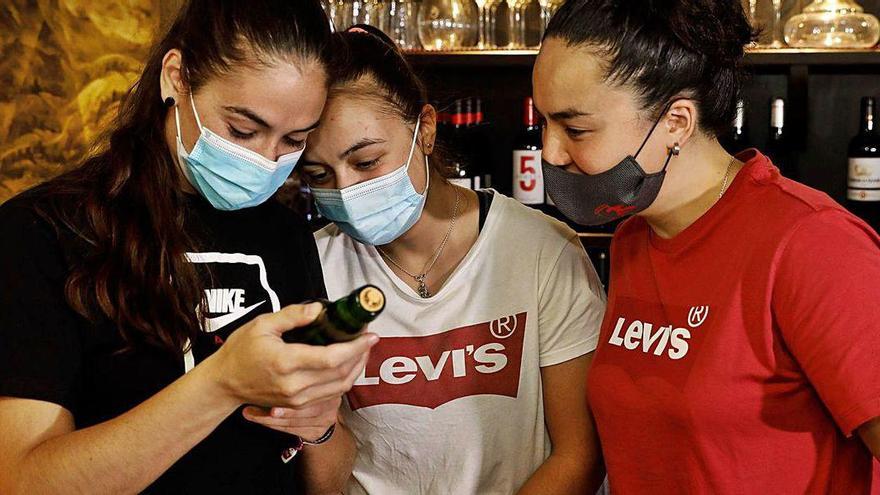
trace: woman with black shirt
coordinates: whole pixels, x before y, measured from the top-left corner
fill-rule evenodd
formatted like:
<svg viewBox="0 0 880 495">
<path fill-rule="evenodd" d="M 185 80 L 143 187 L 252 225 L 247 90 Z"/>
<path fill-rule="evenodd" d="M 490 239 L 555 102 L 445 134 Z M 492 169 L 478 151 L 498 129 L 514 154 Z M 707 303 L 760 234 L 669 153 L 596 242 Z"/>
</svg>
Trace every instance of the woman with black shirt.
<svg viewBox="0 0 880 495">
<path fill-rule="evenodd" d="M 338 491 L 350 473 L 354 446 L 347 431 L 333 431 L 341 395 L 351 387 L 377 337 L 368 334 L 350 343 L 320 348 L 283 343 L 282 333 L 312 321 L 319 305 L 291 305 L 325 295 L 315 244 L 309 229 L 284 208 L 264 201 L 278 189 L 301 155 L 307 134 L 317 125 L 327 94 L 325 47 L 330 32 L 318 1 L 191 1 L 152 53 L 138 82 L 126 98 L 104 149 L 75 170 L 0 206 L 0 438 L 0 493 L 282 493 Z"/>
</svg>

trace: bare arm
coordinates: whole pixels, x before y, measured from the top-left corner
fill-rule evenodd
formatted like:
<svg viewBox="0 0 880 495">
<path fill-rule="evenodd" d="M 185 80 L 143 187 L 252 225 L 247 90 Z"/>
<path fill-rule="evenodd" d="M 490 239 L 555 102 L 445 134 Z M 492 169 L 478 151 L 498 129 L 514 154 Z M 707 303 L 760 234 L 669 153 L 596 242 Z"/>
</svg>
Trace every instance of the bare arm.
<svg viewBox="0 0 880 495">
<path fill-rule="evenodd" d="M 519 495 L 540 494 L 544 495 L 596 493 L 604 478 L 604 471 L 598 439 L 586 398 L 586 379 L 592 358 L 591 354 L 560 364 L 542 368 L 545 414 L 552 445 L 552 453 L 520 490 Z"/>
<path fill-rule="evenodd" d="M 859 428 L 858 432 L 866 446 L 867 446 L 875 458 L 880 459 L 880 417 L 870 420 Z"/>
<path fill-rule="evenodd" d="M 318 445 L 307 445 L 298 455 L 298 472 L 305 484 L 305 493 L 312 495 L 320 495 L 343 492 L 352 471 L 356 454 L 356 446 L 352 434 L 343 424 L 338 414 L 341 397 L 303 410 L 296 410 L 277 407 L 267 411 L 252 407 L 245 408 L 244 413 L 246 419 L 278 431 L 301 435 L 304 439 L 314 441 L 325 433 L 330 424 L 336 424 L 335 431 L 328 442 Z M 316 425 L 311 431 L 305 430 L 308 425 Z M 358 369 L 364 368 L 362 363 Z"/>
<path fill-rule="evenodd" d="M 325 444 L 306 447 L 303 452 L 303 458 L 300 462 L 300 468 L 303 478 L 306 482 L 306 493 L 313 495 L 320 495 L 343 492 L 351 474 L 356 454 L 356 448 L 354 439 L 351 433 L 343 424 L 338 423 L 333 438 Z"/>
<path fill-rule="evenodd" d="M 134 493 L 144 489 L 194 446 L 205 437 L 237 407 L 236 401 L 220 392 L 215 382 L 208 377 L 205 367 L 198 366 L 191 372 L 134 409 L 112 420 L 81 430 L 74 430 L 74 419 L 69 411 L 58 405 L 41 401 L 6 398 L 0 399 L 0 428 L 4 437 L 0 451 L 0 492 L 7 494 L 50 493 Z"/>
<path fill-rule="evenodd" d="M 182 377 L 143 403 L 116 418 L 88 428 L 75 430 L 72 414 L 61 406 L 41 401 L 7 398 L 0 399 L 0 432 L 4 433 L 0 447 L 0 494 L 57 493 L 135 493 L 144 489 L 201 440 L 242 403 L 279 404 L 296 411 L 305 411 L 339 397 L 350 388 L 361 368 L 369 349 L 378 339 L 373 335 L 365 335 L 354 341 L 321 348 L 285 343 L 280 339 L 283 332 L 312 321 L 319 307 L 290 306 L 277 313 L 263 315 L 233 333 L 220 350 Z M 310 424 L 307 428 L 292 430 L 307 437 L 316 427 Z"/>
</svg>

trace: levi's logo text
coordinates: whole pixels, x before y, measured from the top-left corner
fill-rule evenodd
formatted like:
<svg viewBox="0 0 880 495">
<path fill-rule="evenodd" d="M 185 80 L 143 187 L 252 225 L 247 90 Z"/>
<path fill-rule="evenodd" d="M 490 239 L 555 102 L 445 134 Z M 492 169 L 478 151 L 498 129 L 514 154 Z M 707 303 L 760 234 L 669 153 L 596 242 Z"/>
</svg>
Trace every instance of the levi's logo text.
<svg viewBox="0 0 880 495">
<path fill-rule="evenodd" d="M 444 404 L 464 397 L 480 395 L 496 395 L 516 398 L 518 392 L 522 360 L 522 352 L 527 314 L 523 312 L 486 322 L 454 329 L 433 335 L 412 337 L 385 337 L 372 349 L 368 363 L 347 396 L 352 410 L 384 404 L 403 404 L 434 409 Z"/>
<path fill-rule="evenodd" d="M 610 314 L 614 316 L 607 319 L 603 331 L 603 344 L 595 358 L 596 363 L 621 366 L 640 376 L 660 376 L 671 382 L 678 382 L 685 379 L 695 358 L 712 327 L 712 312 L 710 306 L 700 305 L 688 307 L 664 305 L 622 297 L 615 302 Z"/>
</svg>

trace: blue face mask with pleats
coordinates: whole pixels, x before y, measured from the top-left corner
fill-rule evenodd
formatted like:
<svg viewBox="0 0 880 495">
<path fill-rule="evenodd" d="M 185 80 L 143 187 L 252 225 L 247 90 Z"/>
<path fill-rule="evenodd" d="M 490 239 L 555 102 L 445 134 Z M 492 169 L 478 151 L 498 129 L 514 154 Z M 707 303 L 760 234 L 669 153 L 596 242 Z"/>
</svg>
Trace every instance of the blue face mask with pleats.
<svg viewBox="0 0 880 495">
<path fill-rule="evenodd" d="M 264 202 L 278 190 L 291 173 L 305 149 L 281 156 L 274 162 L 255 152 L 222 138 L 202 125 L 191 94 L 190 99 L 194 115 L 200 131 L 200 135 L 191 151 L 187 152 L 182 142 L 180 130 L 179 111 L 175 105 L 175 119 L 177 127 L 177 152 L 188 180 L 197 191 L 218 210 L 236 210 L 255 206 Z"/>
<path fill-rule="evenodd" d="M 418 221 L 425 205 L 430 178 L 430 173 L 427 156 L 425 156 L 426 182 L 425 190 L 421 194 L 416 191 L 409 176 L 408 172 L 416 146 L 419 126 L 417 121 L 407 162 L 391 173 L 341 189 L 313 188 L 312 193 L 318 208 L 322 215 L 336 224 L 342 232 L 365 244 L 379 246 L 390 243 L 405 233 Z"/>
</svg>

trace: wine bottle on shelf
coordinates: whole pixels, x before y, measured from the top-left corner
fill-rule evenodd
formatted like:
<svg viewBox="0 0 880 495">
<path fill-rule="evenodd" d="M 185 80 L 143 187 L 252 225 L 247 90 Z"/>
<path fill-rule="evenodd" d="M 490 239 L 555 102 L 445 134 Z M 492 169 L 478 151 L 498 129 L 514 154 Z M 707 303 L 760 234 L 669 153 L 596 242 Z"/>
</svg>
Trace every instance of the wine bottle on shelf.
<svg viewBox="0 0 880 495">
<path fill-rule="evenodd" d="M 775 166 L 778 167 L 782 175 L 791 178 L 795 178 L 795 166 L 787 129 L 785 127 L 785 100 L 782 98 L 773 98 L 771 105 L 771 114 L 769 134 L 766 148 L 766 152 Z"/>
<path fill-rule="evenodd" d="M 452 116 L 451 143 L 451 170 L 448 178 L 451 183 L 471 189 L 476 189 L 480 188 L 479 176 L 472 165 L 472 157 L 471 128 L 473 124 L 473 113 L 471 98 L 455 100 Z"/>
<path fill-rule="evenodd" d="M 476 175 L 475 189 L 492 187 L 492 153 L 494 141 L 493 128 L 490 123 L 486 121 L 483 106 L 483 99 L 476 96 L 473 100 L 473 124 L 470 130 L 471 161 Z"/>
<path fill-rule="evenodd" d="M 728 153 L 736 154 L 752 146 L 749 140 L 745 117 L 745 105 L 743 99 L 737 102 L 735 118 L 733 125 L 729 132 L 722 137 L 721 142 L 722 145 Z"/>
<path fill-rule="evenodd" d="M 545 205 L 545 191 L 541 164 L 542 134 L 532 97 L 526 97 L 523 103 L 523 128 L 515 140 L 513 150 L 513 181 L 512 188 L 514 198 L 527 205 Z"/>
<path fill-rule="evenodd" d="M 475 124 L 476 120 L 476 116 L 474 106 L 474 99 L 469 97 L 464 99 L 463 109 L 464 113 L 464 126 L 466 130 L 465 133 L 467 133 L 467 129 L 471 128 Z"/>
<path fill-rule="evenodd" d="M 870 224 L 875 230 L 880 228 L 880 134 L 876 126 L 876 100 L 871 97 L 864 97 L 861 101 L 861 110 L 860 129 L 858 133 L 850 142 L 848 153 L 848 174 L 847 207 L 854 213 Z"/>
</svg>

